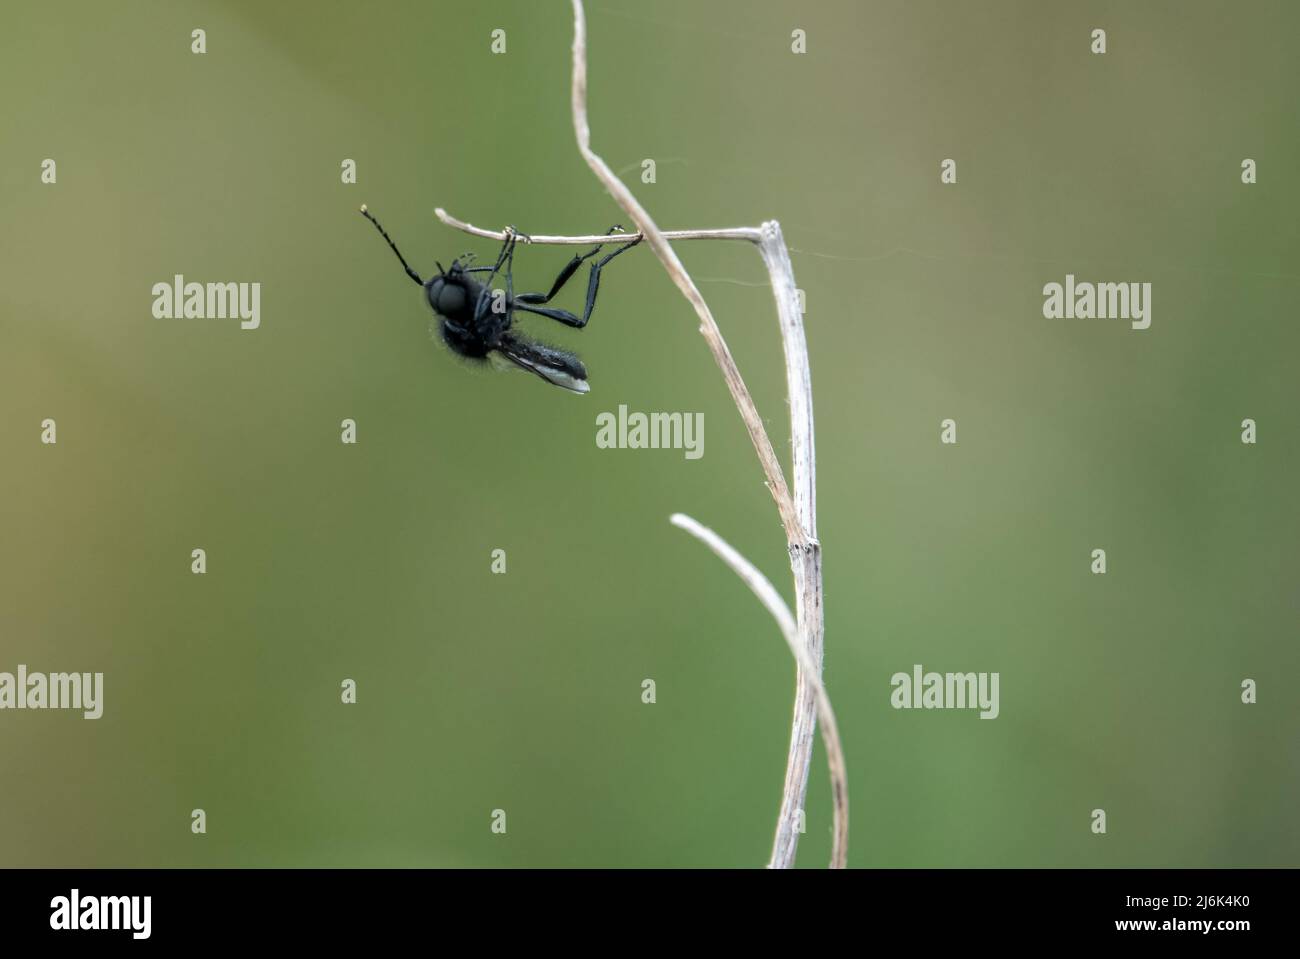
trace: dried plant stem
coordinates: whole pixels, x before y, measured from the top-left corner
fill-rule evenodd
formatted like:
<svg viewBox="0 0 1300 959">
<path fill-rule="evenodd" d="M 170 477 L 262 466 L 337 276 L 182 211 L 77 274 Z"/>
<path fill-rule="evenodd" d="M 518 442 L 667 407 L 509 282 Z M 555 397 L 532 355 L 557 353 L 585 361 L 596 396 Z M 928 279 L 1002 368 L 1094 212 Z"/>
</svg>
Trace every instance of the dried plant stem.
<svg viewBox="0 0 1300 959">
<path fill-rule="evenodd" d="M 679 513 L 671 517 L 672 523 L 690 533 L 708 546 L 739 576 L 774 617 L 796 661 L 812 687 L 818 714 L 822 723 L 822 735 L 827 754 L 834 810 L 832 868 L 842 868 L 846 865 L 847 849 L 847 775 L 842 745 L 833 709 L 817 668 L 800 639 L 795 618 L 770 581 L 733 547 L 714 532 L 690 517 Z"/>
<path fill-rule="evenodd" d="M 746 385 L 703 297 L 667 240 L 643 206 L 590 145 L 590 131 L 587 119 L 586 35 L 585 14 L 581 0 L 573 0 L 574 26 L 572 88 L 572 114 L 578 149 L 593 172 L 632 221 L 681 292 L 694 308 L 702 323 L 700 328 L 737 406 L 758 455 L 789 540 L 794 541 L 802 537 L 793 502 L 780 465 Z"/>
<path fill-rule="evenodd" d="M 804 805 L 816 719 L 812 679 L 820 680 L 823 668 L 824 617 L 821 548 L 817 537 L 815 451 L 811 377 L 800 303 L 789 255 L 778 223 L 770 221 L 762 225 L 759 250 L 768 271 L 780 323 L 786 369 L 791 423 L 792 467 L 795 508 L 803 538 L 788 542 L 796 596 L 796 611 L 800 634 L 814 672 L 801 662 L 797 678 L 787 768 L 770 867 L 787 869 L 794 864 L 798 840 L 795 822 Z M 843 828 L 843 844 L 847 843 L 847 784 L 835 793 L 836 835 Z"/>
<path fill-rule="evenodd" d="M 757 243 L 761 238 L 761 230 L 754 228 L 736 228 L 672 231 L 662 231 L 661 235 L 668 240 L 741 240 Z M 531 243 L 541 245 L 587 245 L 610 242 L 611 238 L 608 234 L 582 236 L 531 235 L 517 234 L 518 242 L 526 244 Z M 504 242 L 507 234 L 503 229 L 495 231 L 478 227 L 455 218 L 442 208 L 435 208 L 435 215 L 446 225 L 474 236 Z M 614 236 L 615 240 L 622 242 L 643 235 L 639 233 L 621 233 Z"/>
<path fill-rule="evenodd" d="M 818 712 L 832 716 L 826 741 L 834 801 L 832 867 L 841 868 L 846 864 L 848 805 L 844 757 L 821 678 L 823 661 L 823 588 L 820 545 L 816 537 L 815 456 L 810 372 L 802 316 L 788 251 L 778 224 L 772 220 L 759 227 L 663 232 L 631 192 L 591 148 L 587 116 L 586 27 L 582 0 L 572 0 L 574 15 L 572 113 L 578 148 L 590 168 L 630 219 L 700 318 L 700 328 L 749 433 L 786 534 L 796 594 L 793 649 L 798 667 L 789 756 L 769 868 L 790 868 L 795 861 Z M 792 493 L 754 403 L 711 311 L 668 240 L 741 239 L 756 244 L 767 268 L 780 322 L 789 395 L 794 486 Z M 754 571 L 775 597 L 771 584 L 711 531 L 678 523 L 705 541 L 742 576 L 777 619 L 786 638 L 789 609 L 779 602 L 785 620 L 744 570 Z M 482 229 L 457 219 L 439 207 L 435 213 L 443 223 L 473 235 L 504 241 L 506 232 Z M 556 236 L 532 234 L 525 242 L 553 245 L 590 244 L 609 240 L 607 236 Z"/>
<path fill-rule="evenodd" d="M 574 27 L 571 98 L 577 147 L 593 172 L 628 215 L 700 318 L 701 330 L 746 425 L 785 528 L 795 582 L 799 635 L 813 673 L 799 669 L 786 776 L 770 867 L 789 868 L 794 862 L 798 839 L 796 825 L 803 809 L 812 751 L 816 695 L 811 681 L 821 679 L 823 660 L 822 572 L 815 520 L 815 482 L 811 385 L 805 338 L 792 269 L 779 226 L 773 220 L 763 225 L 759 246 L 770 277 L 780 319 L 787 368 L 797 500 L 792 497 L 756 407 L 706 302 L 663 234 L 625 184 L 591 148 L 587 106 L 586 18 L 582 0 L 572 0 Z M 841 867 L 847 831 L 847 789 L 836 791 L 835 821 L 845 832 L 836 841 Z"/>
</svg>

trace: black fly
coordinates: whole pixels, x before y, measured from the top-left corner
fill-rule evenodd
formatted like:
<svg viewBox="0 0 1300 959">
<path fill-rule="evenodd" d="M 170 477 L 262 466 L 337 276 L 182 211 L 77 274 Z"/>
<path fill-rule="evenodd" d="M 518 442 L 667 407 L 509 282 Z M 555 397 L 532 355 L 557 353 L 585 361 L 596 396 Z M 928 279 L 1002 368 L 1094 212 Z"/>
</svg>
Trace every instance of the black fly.
<svg viewBox="0 0 1300 959">
<path fill-rule="evenodd" d="M 411 268 L 379 222 L 362 205 L 361 212 L 375 226 L 401 262 L 408 276 L 423 288 L 428 304 L 440 318 L 440 332 L 448 347 L 463 357 L 515 365 L 557 386 L 582 394 L 590 391 L 585 365 L 572 353 L 536 342 L 511 327 L 516 310 L 541 315 L 578 329 L 586 326 L 594 307 L 601 269 L 615 257 L 641 242 L 640 235 L 594 263 L 591 267 L 584 312 L 580 317 L 569 311 L 545 307 L 585 261 L 599 254 L 602 244 L 570 260 L 554 281 L 549 293 L 514 293 L 511 274 L 515 246 L 519 236 L 511 228 L 494 267 L 472 267 L 455 260 L 447 270 L 437 263 L 439 273 L 425 281 Z M 490 286 L 498 273 L 505 273 L 505 293 Z M 474 274 L 490 274 L 483 283 L 474 278 Z M 609 231 L 610 235 L 622 229 L 616 226 Z"/>
</svg>

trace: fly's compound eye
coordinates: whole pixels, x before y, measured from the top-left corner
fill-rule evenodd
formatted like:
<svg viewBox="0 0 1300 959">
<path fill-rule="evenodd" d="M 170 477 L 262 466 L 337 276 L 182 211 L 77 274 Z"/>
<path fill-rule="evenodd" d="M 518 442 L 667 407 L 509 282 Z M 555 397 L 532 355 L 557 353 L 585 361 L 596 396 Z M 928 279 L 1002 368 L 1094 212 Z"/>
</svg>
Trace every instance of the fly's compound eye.
<svg viewBox="0 0 1300 959">
<path fill-rule="evenodd" d="M 468 307 L 468 303 L 464 287 L 457 283 L 439 282 L 430 286 L 429 295 L 430 305 L 439 313 L 445 316 L 458 314 Z"/>
</svg>

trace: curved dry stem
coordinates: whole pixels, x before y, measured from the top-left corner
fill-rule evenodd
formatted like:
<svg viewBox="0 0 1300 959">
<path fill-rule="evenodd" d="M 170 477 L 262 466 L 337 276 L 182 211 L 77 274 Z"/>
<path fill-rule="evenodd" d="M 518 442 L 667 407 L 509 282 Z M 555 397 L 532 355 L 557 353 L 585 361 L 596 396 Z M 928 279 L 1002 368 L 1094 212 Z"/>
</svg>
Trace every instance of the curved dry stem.
<svg viewBox="0 0 1300 959">
<path fill-rule="evenodd" d="M 833 828 L 831 868 L 844 868 L 847 861 L 848 813 L 848 792 L 846 766 L 837 724 L 828 693 L 818 676 L 819 672 L 800 640 L 794 616 L 769 580 L 742 555 L 716 533 L 685 514 L 678 513 L 671 516 L 671 522 L 703 542 L 736 573 L 774 617 L 795 659 L 813 686 L 823 739 L 827 754 L 833 801 Z"/>
<path fill-rule="evenodd" d="M 823 654 L 822 576 L 820 547 L 816 539 L 814 479 L 811 461 L 802 457 L 812 451 L 813 427 L 810 382 L 801 316 L 796 302 L 792 271 L 779 227 L 773 222 L 764 225 L 760 245 L 769 272 L 780 318 L 790 389 L 805 391 L 801 397 L 791 396 L 791 426 L 795 469 L 804 468 L 795 478 L 802 490 L 798 502 L 791 494 L 759 414 L 709 308 L 671 246 L 630 190 L 592 149 L 587 110 L 586 20 L 582 0 L 572 0 L 574 19 L 571 102 L 576 144 L 590 168 L 634 223 L 701 320 L 700 328 L 746 425 L 785 529 L 795 583 L 800 638 L 813 670 L 798 669 L 788 760 L 770 866 L 789 869 L 794 863 L 798 839 L 795 823 L 803 807 L 812 753 L 812 736 L 816 718 L 812 681 L 820 680 Z M 802 361 L 802 371 L 790 366 Z"/>
<path fill-rule="evenodd" d="M 771 868 L 789 868 L 794 864 L 799 834 L 796 825 L 804 807 L 819 701 L 816 688 L 822 673 L 824 620 L 821 554 L 816 521 L 814 431 L 810 371 L 801 310 L 789 255 L 778 223 L 770 220 L 759 227 L 662 232 L 629 190 L 591 148 L 587 117 L 586 28 L 582 0 L 572 0 L 574 15 L 572 110 L 578 147 L 588 165 L 634 224 L 700 318 L 700 329 L 747 428 L 785 530 L 795 588 L 797 633 L 805 655 L 800 657 L 785 779 L 770 863 Z M 767 269 L 779 319 L 787 372 L 791 426 L 793 493 L 788 485 L 756 407 L 721 333 L 700 292 L 667 241 L 704 239 L 745 240 L 756 245 Z M 439 207 L 435 213 L 444 224 L 476 236 L 504 242 L 506 231 L 488 231 L 457 219 Z M 526 241 L 538 244 L 573 245 L 608 241 L 607 235 L 559 236 L 533 234 Z"/>
<path fill-rule="evenodd" d="M 804 537 L 783 472 L 749 391 L 706 302 L 662 232 L 645 209 L 601 157 L 592 150 L 587 115 L 586 29 L 583 0 L 572 0 L 574 19 L 572 86 L 572 113 L 578 148 L 590 168 L 633 222 L 681 292 L 694 308 L 702 323 L 700 328 L 737 406 L 755 448 L 790 542 L 801 541 Z"/>
<path fill-rule="evenodd" d="M 577 145 L 588 165 L 640 231 L 673 280 L 701 318 L 701 330 L 746 425 L 785 529 L 795 584 L 800 636 L 814 670 L 798 669 L 788 760 L 770 865 L 776 869 L 793 866 L 798 842 L 796 819 L 803 807 L 811 759 L 816 712 L 812 681 L 820 678 L 823 658 L 823 620 L 821 554 L 816 532 L 811 389 L 805 339 L 787 250 L 776 222 L 765 223 L 758 243 L 769 272 L 780 318 L 790 395 L 792 441 L 797 494 L 792 495 L 752 399 L 709 308 L 664 235 L 625 184 L 591 148 L 587 108 L 586 21 L 582 0 L 572 0 L 574 27 L 571 100 Z"/>
</svg>

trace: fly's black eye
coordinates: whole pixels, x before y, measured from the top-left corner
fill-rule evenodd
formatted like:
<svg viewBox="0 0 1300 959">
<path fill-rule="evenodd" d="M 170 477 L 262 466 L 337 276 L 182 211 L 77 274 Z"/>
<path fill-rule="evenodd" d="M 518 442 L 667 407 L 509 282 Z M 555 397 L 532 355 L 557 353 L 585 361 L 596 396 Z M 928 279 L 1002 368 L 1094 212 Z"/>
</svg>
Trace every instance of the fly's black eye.
<svg viewBox="0 0 1300 959">
<path fill-rule="evenodd" d="M 466 309 L 468 304 L 465 288 L 461 284 L 453 282 L 442 282 L 430 287 L 429 300 L 434 310 L 445 316 L 458 314 Z"/>
</svg>

